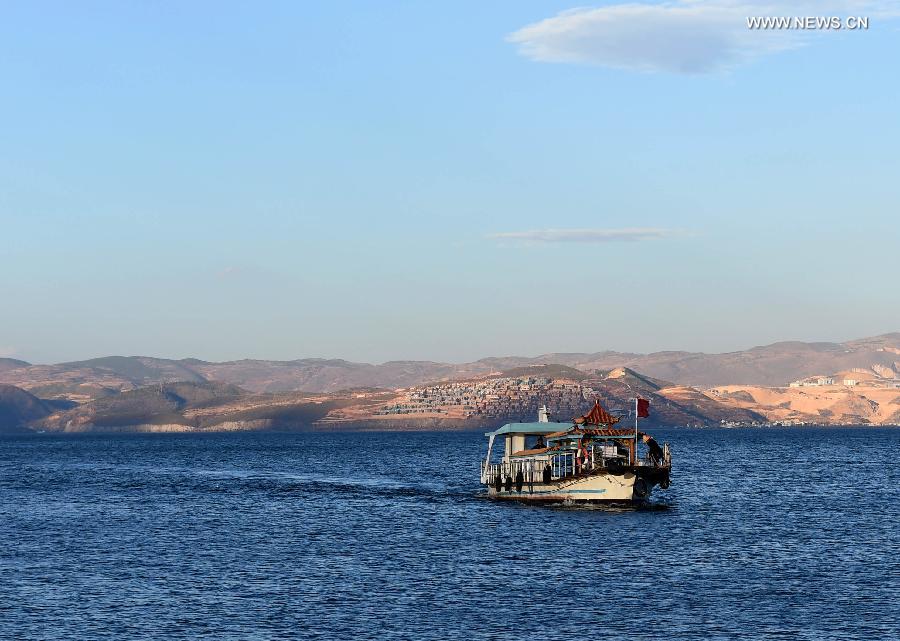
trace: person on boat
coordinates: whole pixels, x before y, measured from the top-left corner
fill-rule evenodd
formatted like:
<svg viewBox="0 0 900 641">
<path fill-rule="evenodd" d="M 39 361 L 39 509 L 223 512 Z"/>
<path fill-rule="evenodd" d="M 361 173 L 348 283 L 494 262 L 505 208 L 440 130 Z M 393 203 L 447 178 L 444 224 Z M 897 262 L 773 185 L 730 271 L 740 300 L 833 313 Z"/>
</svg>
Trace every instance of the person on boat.
<svg viewBox="0 0 900 641">
<path fill-rule="evenodd" d="M 643 441 L 647 446 L 649 459 L 652 465 L 657 466 L 661 464 L 664 455 L 663 450 L 655 440 L 649 435 L 645 433 L 639 433 Z"/>
</svg>

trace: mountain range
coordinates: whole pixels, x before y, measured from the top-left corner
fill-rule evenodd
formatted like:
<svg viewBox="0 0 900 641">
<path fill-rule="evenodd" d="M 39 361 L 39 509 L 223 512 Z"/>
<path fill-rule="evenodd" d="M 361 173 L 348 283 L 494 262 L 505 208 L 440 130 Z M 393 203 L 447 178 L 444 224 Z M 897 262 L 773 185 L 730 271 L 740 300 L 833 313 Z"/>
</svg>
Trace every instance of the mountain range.
<svg viewBox="0 0 900 641">
<path fill-rule="evenodd" d="M 17 386 L 45 398 L 65 398 L 79 402 L 157 383 L 214 381 L 238 386 L 249 391 L 264 393 L 299 391 L 311 393 L 331 392 L 362 387 L 401 388 L 436 381 L 463 379 L 516 368 L 547 364 L 565 365 L 586 372 L 626 367 L 648 376 L 692 386 L 745 385 L 782 386 L 802 378 L 860 369 L 893 372 L 900 378 L 900 332 L 841 343 L 782 342 L 741 351 L 718 354 L 677 351 L 668 351 L 642 354 L 607 351 L 587 353 L 553 353 L 530 357 L 491 357 L 468 363 L 456 364 L 425 361 L 391 361 L 380 364 L 358 363 L 344 360 L 312 358 L 286 361 L 252 360 L 209 362 L 191 358 L 178 360 L 139 356 L 113 356 L 49 365 L 35 365 L 12 359 L 0 359 L 0 382 Z"/>
<path fill-rule="evenodd" d="M 35 365 L 12 359 L 0 359 L 0 431 L 172 431 L 268 429 L 414 429 L 418 428 L 469 429 L 512 420 L 532 420 L 540 403 L 554 406 L 561 418 L 570 419 L 595 397 L 621 410 L 635 396 L 651 399 L 654 410 L 650 424 L 683 425 L 786 423 L 891 425 L 900 423 L 900 332 L 843 343 L 780 343 L 727 354 L 661 352 L 645 355 L 614 352 L 490 358 L 464 364 L 400 361 L 375 365 L 323 359 L 284 361 L 247 360 L 213 363 L 207 361 L 114 356 L 52 365 Z"/>
<path fill-rule="evenodd" d="M 455 417 L 436 405 L 432 413 L 390 416 L 383 410 L 407 402 L 407 394 L 388 390 L 354 390 L 350 392 L 310 394 L 300 392 L 254 393 L 225 383 L 207 382 L 158 383 L 67 407 L 56 406 L 14 386 L 0 386 L 0 407 L 10 406 L 16 410 L 5 419 L 15 421 L 7 431 L 20 432 L 26 429 L 51 432 L 134 432 L 341 429 L 470 429 L 493 426 L 511 421 L 534 420 L 539 404 L 547 404 L 555 417 L 565 422 L 589 408 L 595 395 L 622 414 L 635 394 L 653 401 L 654 412 L 647 425 L 713 424 L 722 421 L 763 421 L 765 417 L 748 409 L 733 407 L 694 390 L 641 375 L 624 367 L 587 379 L 583 372 L 562 366 L 521 368 L 490 377 L 436 384 L 438 388 L 452 388 L 451 396 L 466 388 L 473 393 L 480 386 L 516 382 L 494 400 L 487 400 L 482 413 L 465 418 Z M 517 394 L 520 381 L 549 381 L 546 392 L 531 394 L 527 398 Z M 565 395 L 551 391 L 565 388 Z"/>
</svg>

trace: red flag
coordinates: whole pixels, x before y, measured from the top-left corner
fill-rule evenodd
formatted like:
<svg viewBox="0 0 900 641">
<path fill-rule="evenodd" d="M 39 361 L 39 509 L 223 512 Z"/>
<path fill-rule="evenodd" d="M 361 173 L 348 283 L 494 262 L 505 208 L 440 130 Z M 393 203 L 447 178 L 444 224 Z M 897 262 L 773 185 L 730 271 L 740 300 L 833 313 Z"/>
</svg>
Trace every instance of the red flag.
<svg viewBox="0 0 900 641">
<path fill-rule="evenodd" d="M 642 418 L 649 416 L 650 401 L 646 399 L 637 398 L 637 416 Z"/>
</svg>

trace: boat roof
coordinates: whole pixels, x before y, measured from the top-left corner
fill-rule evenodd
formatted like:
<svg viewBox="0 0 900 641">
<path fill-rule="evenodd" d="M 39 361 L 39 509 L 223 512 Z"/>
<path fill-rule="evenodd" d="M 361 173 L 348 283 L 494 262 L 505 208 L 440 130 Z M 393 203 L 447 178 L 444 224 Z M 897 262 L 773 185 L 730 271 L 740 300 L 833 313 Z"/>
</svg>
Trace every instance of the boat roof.
<svg viewBox="0 0 900 641">
<path fill-rule="evenodd" d="M 528 423 L 512 423 L 506 424 L 494 431 L 485 433 L 486 436 L 494 436 L 514 433 L 533 434 L 540 434 L 545 435 L 554 433 L 571 427 L 570 423 L 548 422 L 530 422 Z"/>
<path fill-rule="evenodd" d="M 523 450 L 513 453 L 509 456 L 516 457 L 524 457 L 537 455 L 544 454 L 551 451 L 557 450 L 560 448 L 557 446 L 555 447 L 548 447 L 538 448 Z"/>
</svg>

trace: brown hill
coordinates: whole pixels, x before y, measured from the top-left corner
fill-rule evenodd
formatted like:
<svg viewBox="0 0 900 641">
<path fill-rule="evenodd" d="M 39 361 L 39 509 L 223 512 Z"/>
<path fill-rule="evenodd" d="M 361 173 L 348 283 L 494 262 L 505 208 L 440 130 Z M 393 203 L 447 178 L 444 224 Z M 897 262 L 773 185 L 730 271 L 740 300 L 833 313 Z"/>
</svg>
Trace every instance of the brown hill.
<svg viewBox="0 0 900 641">
<path fill-rule="evenodd" d="M 839 384 L 807 387 L 770 387 L 739 385 L 723 386 L 705 390 L 704 394 L 732 407 L 747 409 L 763 415 L 768 422 L 838 425 L 900 425 L 900 388 L 889 385 L 877 385 L 862 383 L 853 387 Z"/>
<path fill-rule="evenodd" d="M 427 382 L 463 379 L 532 366 L 563 366 L 587 372 L 627 367 L 653 377 L 685 385 L 706 386 L 736 384 L 778 386 L 810 376 L 860 369 L 895 372 L 900 377 L 900 332 L 842 343 L 817 343 L 785 342 L 721 355 L 673 351 L 639 354 L 606 351 L 591 353 L 556 353 L 533 357 L 488 358 L 469 363 L 453 364 L 424 361 L 392 361 L 377 365 L 334 359 L 306 359 L 289 361 L 245 360 L 214 363 L 193 359 L 173 360 L 145 357 L 108 357 L 54 365 L 19 365 L 0 370 L 0 381 L 27 389 L 42 397 L 67 398 L 81 402 L 146 385 L 179 381 L 216 381 L 232 384 L 254 392 L 306 391 L 311 393 L 329 392 L 362 387 L 403 388 Z"/>
</svg>

